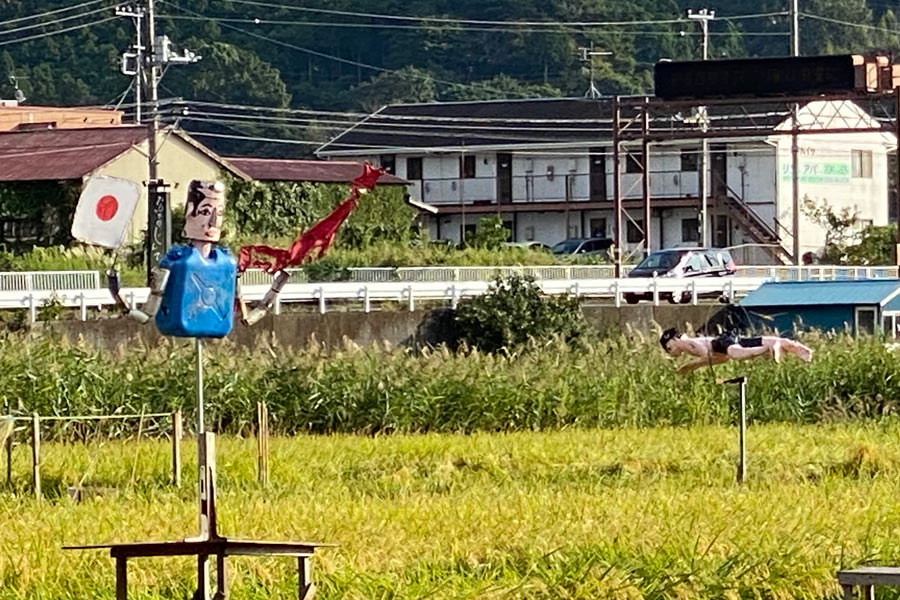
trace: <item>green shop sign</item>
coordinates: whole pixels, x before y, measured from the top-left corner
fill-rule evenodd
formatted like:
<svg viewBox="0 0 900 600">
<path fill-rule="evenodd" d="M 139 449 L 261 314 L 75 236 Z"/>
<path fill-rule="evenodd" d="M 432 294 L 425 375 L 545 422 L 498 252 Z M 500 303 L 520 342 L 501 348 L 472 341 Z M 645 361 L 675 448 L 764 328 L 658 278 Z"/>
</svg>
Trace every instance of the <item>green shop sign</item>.
<svg viewBox="0 0 900 600">
<path fill-rule="evenodd" d="M 802 160 L 799 165 L 800 169 L 799 177 L 800 183 L 819 184 L 846 184 L 850 182 L 850 162 L 835 162 Z M 792 164 L 788 162 L 781 162 L 781 180 L 786 181 L 792 180 Z"/>
</svg>

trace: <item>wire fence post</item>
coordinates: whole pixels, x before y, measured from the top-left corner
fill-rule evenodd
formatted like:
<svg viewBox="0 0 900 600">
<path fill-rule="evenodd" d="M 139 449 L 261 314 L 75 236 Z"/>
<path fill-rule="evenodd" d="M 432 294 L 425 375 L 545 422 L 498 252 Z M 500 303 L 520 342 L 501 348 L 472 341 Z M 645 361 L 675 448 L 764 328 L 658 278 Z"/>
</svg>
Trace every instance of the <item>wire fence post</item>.
<svg viewBox="0 0 900 600">
<path fill-rule="evenodd" d="M 269 477 L 268 466 L 268 441 L 269 437 L 267 405 L 264 401 L 257 403 L 257 415 L 258 427 L 257 431 L 258 453 L 258 480 L 261 485 L 267 486 Z"/>
<path fill-rule="evenodd" d="M 41 485 L 40 462 L 41 431 L 40 428 L 40 418 L 37 412 L 34 412 L 32 419 L 32 466 L 33 486 L 35 495 L 38 500 L 42 499 Z"/>
<path fill-rule="evenodd" d="M 177 409 L 172 414 L 172 449 L 173 483 L 174 487 L 181 488 L 182 463 L 180 442 L 183 436 L 183 426 L 181 409 Z"/>
</svg>

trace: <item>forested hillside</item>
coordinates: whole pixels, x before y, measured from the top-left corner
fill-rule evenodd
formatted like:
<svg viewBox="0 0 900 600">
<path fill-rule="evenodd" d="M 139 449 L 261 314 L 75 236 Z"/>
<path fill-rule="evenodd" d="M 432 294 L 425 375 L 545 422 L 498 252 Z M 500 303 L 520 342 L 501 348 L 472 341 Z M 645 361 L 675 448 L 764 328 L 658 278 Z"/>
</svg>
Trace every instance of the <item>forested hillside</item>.
<svg viewBox="0 0 900 600">
<path fill-rule="evenodd" d="M 366 112 L 388 102 L 583 95 L 588 86 L 587 72 L 577 47 L 594 44 L 596 50 L 611 53 L 593 57 L 598 89 L 604 94 L 650 92 L 652 65 L 661 58 L 699 58 L 699 24 L 683 19 L 684 9 L 705 6 L 682 0 L 157 0 L 158 30 L 204 57 L 197 65 L 172 67 L 164 78 L 160 96 L 219 103 Z M 120 55 L 134 40 L 134 22 L 114 15 L 112 1 L 42 0 L 0 0 L 0 97 L 13 97 L 14 89 L 9 77 L 15 76 L 29 103 L 70 105 L 130 103 L 129 78 L 119 72 Z M 800 0 L 802 53 L 806 54 L 898 48 L 900 27 L 895 17 L 898 0 Z M 718 12 L 710 27 L 710 57 L 785 55 L 789 50 L 787 0 L 715 0 L 706 5 Z M 316 139 L 323 135 L 321 124 L 274 129 L 252 124 L 240 128 L 180 114 L 184 127 L 204 127 L 246 135 Z M 23 18 L 49 12 L 38 20 Z"/>
</svg>

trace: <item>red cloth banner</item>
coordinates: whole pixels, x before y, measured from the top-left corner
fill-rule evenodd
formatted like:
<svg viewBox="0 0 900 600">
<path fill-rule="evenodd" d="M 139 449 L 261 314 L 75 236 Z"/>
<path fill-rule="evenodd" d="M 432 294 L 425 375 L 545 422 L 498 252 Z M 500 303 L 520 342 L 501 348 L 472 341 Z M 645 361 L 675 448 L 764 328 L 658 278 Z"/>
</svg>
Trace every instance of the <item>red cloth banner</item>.
<svg viewBox="0 0 900 600">
<path fill-rule="evenodd" d="M 318 250 L 318 259 L 322 257 L 333 242 L 339 228 L 356 207 L 362 189 L 374 189 L 377 181 L 385 171 L 366 163 L 362 174 L 351 182 L 351 193 L 332 213 L 298 237 L 288 249 L 273 248 L 265 245 L 251 245 L 241 247 L 238 258 L 238 271 L 242 272 L 249 268 L 260 268 L 269 273 L 275 273 L 288 267 L 299 265 L 316 250 Z"/>
</svg>

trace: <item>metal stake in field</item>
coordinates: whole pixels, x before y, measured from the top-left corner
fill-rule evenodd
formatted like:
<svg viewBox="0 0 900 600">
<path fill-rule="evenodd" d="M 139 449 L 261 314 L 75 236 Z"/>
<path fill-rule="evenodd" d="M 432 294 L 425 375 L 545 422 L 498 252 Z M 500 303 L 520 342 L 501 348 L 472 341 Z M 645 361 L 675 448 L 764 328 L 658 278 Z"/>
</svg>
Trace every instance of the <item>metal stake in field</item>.
<svg viewBox="0 0 900 600">
<path fill-rule="evenodd" d="M 739 484 L 745 483 L 747 473 L 746 438 L 746 394 L 747 376 L 740 376 L 726 380 L 716 380 L 720 383 L 727 384 L 739 384 L 739 455 L 736 479 Z"/>
</svg>

